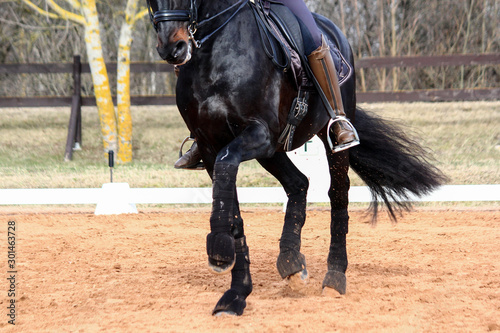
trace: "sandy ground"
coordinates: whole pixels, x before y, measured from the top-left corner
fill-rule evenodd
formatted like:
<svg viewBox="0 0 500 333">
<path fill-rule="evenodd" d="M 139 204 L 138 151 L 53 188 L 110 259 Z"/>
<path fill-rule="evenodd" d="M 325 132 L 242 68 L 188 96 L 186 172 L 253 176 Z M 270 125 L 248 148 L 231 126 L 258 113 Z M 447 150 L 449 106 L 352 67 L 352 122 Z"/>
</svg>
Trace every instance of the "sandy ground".
<svg viewBox="0 0 500 333">
<path fill-rule="evenodd" d="M 292 292 L 280 277 L 275 267 L 283 215 L 279 208 L 247 208 L 242 210 L 250 251 L 254 288 L 243 317 L 213 317 L 210 312 L 229 284 L 229 277 L 210 274 L 206 264 L 205 239 L 208 229 L 209 210 L 203 208 L 200 212 L 192 209 L 165 209 L 154 212 L 150 210 L 134 215 L 94 216 L 91 211 L 74 213 L 0 210 L 2 262 L 1 313 L 0 331 L 13 332 L 258 332 L 473 332 L 500 331 L 500 209 L 420 209 L 408 214 L 394 226 L 383 215 L 376 227 L 371 227 L 361 210 L 352 210 L 348 246 L 350 264 L 347 274 L 348 284 L 347 295 L 340 297 L 321 296 L 321 283 L 326 270 L 326 260 L 329 241 L 329 211 L 321 209 L 309 211 L 303 234 L 302 252 L 306 255 L 311 281 L 303 295 Z M 7 221 L 16 221 L 16 326 L 8 324 L 9 288 L 7 260 Z"/>
</svg>

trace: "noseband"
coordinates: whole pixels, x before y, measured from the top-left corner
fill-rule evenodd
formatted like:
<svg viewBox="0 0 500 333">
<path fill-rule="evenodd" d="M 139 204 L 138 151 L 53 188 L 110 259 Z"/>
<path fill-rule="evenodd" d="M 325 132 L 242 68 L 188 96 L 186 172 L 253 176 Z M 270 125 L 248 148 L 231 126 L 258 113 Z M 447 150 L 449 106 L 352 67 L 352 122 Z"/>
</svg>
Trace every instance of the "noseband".
<svg viewBox="0 0 500 333">
<path fill-rule="evenodd" d="M 203 43 L 226 25 L 250 0 L 240 0 L 234 4 L 213 16 L 198 23 L 198 17 L 196 0 L 190 0 L 190 10 L 160 10 L 153 13 L 151 5 L 151 0 L 147 0 L 150 19 L 154 28 L 158 33 L 158 23 L 168 21 L 189 21 L 188 31 L 190 40 L 192 41 L 196 48 L 200 48 Z M 194 36 L 197 30 L 198 26 L 201 26 L 209 22 L 213 19 L 233 10 L 236 9 L 225 22 L 209 34 L 200 40 L 196 40 Z M 217 0 L 210 0 L 215 1 Z"/>
</svg>

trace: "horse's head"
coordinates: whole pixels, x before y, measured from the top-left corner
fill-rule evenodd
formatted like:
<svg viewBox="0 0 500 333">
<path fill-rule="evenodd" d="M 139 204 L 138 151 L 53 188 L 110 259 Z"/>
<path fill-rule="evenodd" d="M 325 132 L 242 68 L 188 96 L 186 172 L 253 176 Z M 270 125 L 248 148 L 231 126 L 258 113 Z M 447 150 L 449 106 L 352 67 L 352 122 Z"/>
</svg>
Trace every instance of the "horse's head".
<svg viewBox="0 0 500 333">
<path fill-rule="evenodd" d="M 196 0 L 147 0 L 151 21 L 157 33 L 158 42 L 157 46 L 157 50 L 161 58 L 172 64 L 180 65 L 185 63 L 190 60 L 191 56 L 192 48 L 191 40 L 196 28 L 197 12 Z"/>
</svg>

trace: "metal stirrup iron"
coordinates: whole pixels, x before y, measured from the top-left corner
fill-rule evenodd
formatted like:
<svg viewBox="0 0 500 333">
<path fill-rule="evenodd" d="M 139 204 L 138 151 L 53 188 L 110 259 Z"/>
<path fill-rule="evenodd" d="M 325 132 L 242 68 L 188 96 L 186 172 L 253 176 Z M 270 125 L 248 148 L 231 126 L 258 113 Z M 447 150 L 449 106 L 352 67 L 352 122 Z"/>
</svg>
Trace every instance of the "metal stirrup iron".
<svg viewBox="0 0 500 333">
<path fill-rule="evenodd" d="M 330 118 L 327 128 L 327 141 L 330 147 L 330 149 L 336 153 L 358 145 L 359 145 L 360 141 L 359 136 L 356 129 L 346 117 L 337 115 L 335 118 Z M 348 124 L 351 128 L 355 137 L 355 140 L 342 145 L 334 146 L 331 137 L 333 131 L 331 131 L 331 127 L 334 123 L 339 122 L 340 122 L 343 121 Z"/>
</svg>

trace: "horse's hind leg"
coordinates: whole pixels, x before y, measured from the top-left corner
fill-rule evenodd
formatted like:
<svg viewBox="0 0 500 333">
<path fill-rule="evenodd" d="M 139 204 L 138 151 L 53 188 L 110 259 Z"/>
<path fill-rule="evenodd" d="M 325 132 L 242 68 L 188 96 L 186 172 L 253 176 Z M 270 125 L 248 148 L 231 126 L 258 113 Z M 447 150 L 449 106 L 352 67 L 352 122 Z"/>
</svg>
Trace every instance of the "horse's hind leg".
<svg viewBox="0 0 500 333">
<path fill-rule="evenodd" d="M 346 294 L 346 278 L 345 274 L 348 264 L 346 246 L 346 235 L 348 232 L 348 193 L 350 185 L 348 176 L 349 162 L 349 155 L 348 151 L 334 153 L 330 150 L 325 138 L 326 137 L 319 135 L 325 145 L 331 180 L 330 188 L 328 193 L 331 204 L 331 240 L 327 262 L 328 270 L 323 281 L 323 289 L 324 293 L 329 293 L 333 289 L 342 294 Z"/>
<path fill-rule="evenodd" d="M 279 180 L 286 192 L 288 199 L 283 230 L 280 240 L 280 253 L 277 260 L 277 268 L 282 278 L 288 278 L 290 287 L 294 289 L 300 289 L 307 281 L 307 275 L 306 264 L 304 255 L 300 253 L 301 241 L 301 231 L 305 222 L 306 214 L 306 199 L 308 186 L 309 186 L 307 177 L 298 170 L 285 153 L 276 153 L 272 158 L 266 159 L 259 159 L 260 164 L 268 171 Z"/>
</svg>

